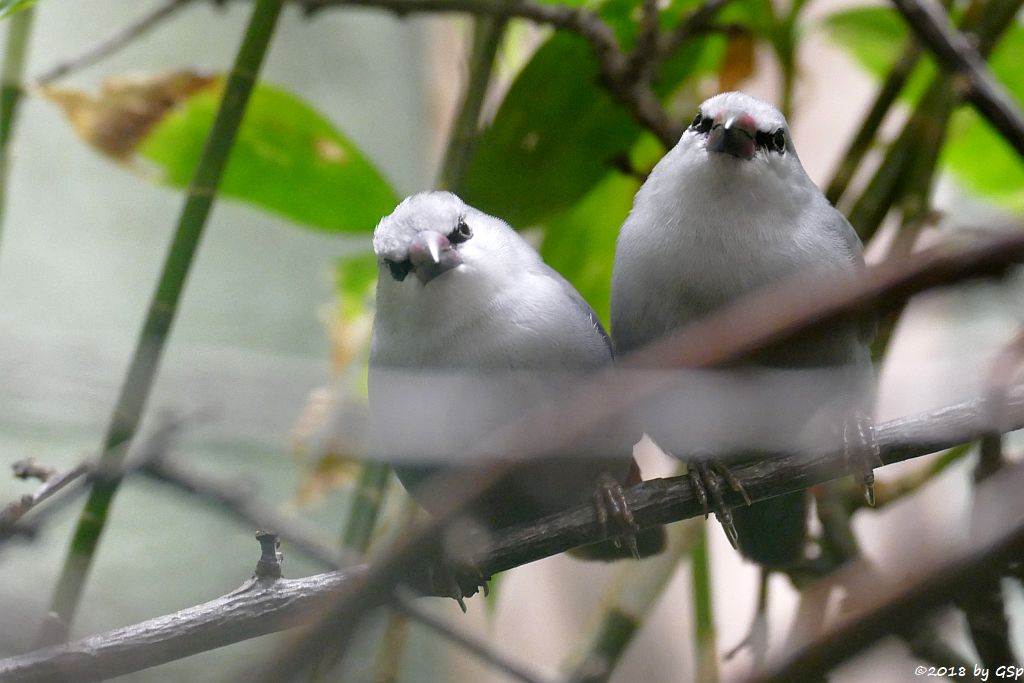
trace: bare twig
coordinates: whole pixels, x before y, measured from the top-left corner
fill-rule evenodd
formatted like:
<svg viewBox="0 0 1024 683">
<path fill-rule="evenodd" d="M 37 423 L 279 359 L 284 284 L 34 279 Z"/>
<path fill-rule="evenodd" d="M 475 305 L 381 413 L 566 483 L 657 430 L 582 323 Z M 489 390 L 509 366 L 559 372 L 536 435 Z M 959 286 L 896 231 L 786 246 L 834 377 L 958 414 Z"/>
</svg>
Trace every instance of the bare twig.
<svg viewBox="0 0 1024 683">
<path fill-rule="evenodd" d="M 906 47 L 886 78 L 860 128 L 849 144 L 841 158 L 840 164 L 825 193 L 831 204 L 838 204 L 870 148 L 881 125 L 905 85 L 921 56 L 921 49 L 915 42 Z"/>
<path fill-rule="evenodd" d="M 353 558 L 338 552 L 321 541 L 316 531 L 305 526 L 300 519 L 278 513 L 258 501 L 251 492 L 234 482 L 219 480 L 192 470 L 167 458 L 148 459 L 140 471 L 157 479 L 214 503 L 246 524 L 260 528 L 271 528 L 275 531 L 274 542 L 280 536 L 295 546 L 297 550 L 328 567 L 342 569 L 346 563 L 354 565 Z M 531 683 L 535 683 L 536 678 L 524 678 L 524 670 L 483 642 L 456 629 L 419 608 L 405 596 L 397 595 L 392 605 L 401 612 L 452 640 L 479 657 L 486 663 L 501 669 L 513 677 Z"/>
<path fill-rule="evenodd" d="M 893 633 L 913 623 L 932 610 L 947 603 L 965 587 L 1000 575 L 1009 561 L 1019 558 L 1024 548 L 1024 500 L 1017 494 L 1024 483 L 1024 468 L 1015 466 L 1004 470 L 1002 476 L 986 482 L 980 491 L 979 499 L 985 502 L 987 523 L 965 538 L 948 539 L 938 546 L 931 547 L 927 558 L 918 552 L 912 561 L 916 567 L 924 567 L 923 571 L 911 570 L 908 559 L 907 574 L 916 575 L 907 580 L 901 571 L 899 578 L 885 583 L 873 575 L 870 581 L 857 581 L 856 577 L 866 569 L 860 561 L 841 570 L 828 580 L 847 588 L 846 604 L 863 606 L 857 612 L 817 635 L 813 641 L 789 654 L 762 673 L 751 678 L 749 683 L 789 682 L 800 680 L 818 680 L 828 671 L 886 635 Z"/>
<path fill-rule="evenodd" d="M 85 68 L 122 49 L 127 45 L 141 37 L 191 2 L 193 0 L 167 0 L 162 4 L 157 6 L 118 30 L 97 44 L 76 55 L 57 64 L 37 76 L 35 80 L 39 84 L 47 84 L 80 69 Z"/>
<path fill-rule="evenodd" d="M 43 484 L 33 493 L 24 495 L 17 500 L 6 505 L 0 513 L 0 539 L 5 538 L 13 532 L 16 523 L 27 513 L 84 475 L 92 470 L 92 462 L 83 462 L 58 474 L 52 474 L 46 478 Z"/>
<path fill-rule="evenodd" d="M 933 52 L 941 65 L 946 69 L 964 78 L 966 87 L 965 97 L 1002 135 L 1020 154 L 1024 156 L 1024 117 L 1007 91 L 991 74 L 985 62 L 968 38 L 950 26 L 947 19 L 930 0 L 892 0 L 918 38 Z"/>
<path fill-rule="evenodd" d="M 301 520 L 289 515 L 282 514 L 259 502 L 251 490 L 235 481 L 222 480 L 205 473 L 200 473 L 170 458 L 158 457 L 145 461 L 140 471 L 148 476 L 214 503 L 238 519 L 254 528 L 272 530 L 287 542 L 295 544 L 303 553 L 329 567 L 340 567 L 355 563 L 321 539 L 320 534 L 302 524 Z"/>
</svg>

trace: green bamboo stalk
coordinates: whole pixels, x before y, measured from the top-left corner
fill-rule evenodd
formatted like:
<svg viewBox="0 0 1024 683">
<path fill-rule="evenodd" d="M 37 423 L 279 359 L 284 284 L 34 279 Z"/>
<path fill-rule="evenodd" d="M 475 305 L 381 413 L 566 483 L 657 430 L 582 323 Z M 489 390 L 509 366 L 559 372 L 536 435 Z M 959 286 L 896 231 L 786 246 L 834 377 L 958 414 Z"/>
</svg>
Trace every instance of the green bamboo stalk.
<svg viewBox="0 0 1024 683">
<path fill-rule="evenodd" d="M 718 679 L 716 632 L 714 621 L 710 561 L 707 534 L 707 523 L 700 525 L 699 536 L 691 551 L 692 573 L 692 586 L 694 606 L 695 632 L 696 682 L 701 683 L 715 683 Z"/>
<path fill-rule="evenodd" d="M 33 24 L 35 8 L 31 6 L 11 16 L 7 29 L 7 37 L 0 80 L 0 236 L 2 236 L 3 223 L 7 202 L 7 190 L 9 179 L 10 157 L 9 148 L 17 118 L 17 114 L 23 90 L 23 82 L 28 44 Z"/>
<path fill-rule="evenodd" d="M 358 482 L 355 489 L 349 516 L 342 535 L 342 544 L 344 548 L 364 555 L 369 547 L 386 493 L 391 467 L 383 463 L 368 461 L 362 465 Z"/>
<path fill-rule="evenodd" d="M 81 599 L 82 590 L 120 481 L 119 469 L 138 426 L 177 310 L 179 299 L 234 141 L 276 25 L 284 0 L 257 0 L 240 48 L 225 85 L 218 111 L 193 178 L 152 300 L 104 439 L 99 469 L 109 474 L 95 481 L 77 525 L 51 605 L 50 615 L 40 635 L 40 644 L 49 644 L 65 639 Z"/>
<path fill-rule="evenodd" d="M 480 117 L 497 53 L 505 34 L 508 19 L 501 17 L 481 17 L 473 20 L 473 43 L 469 60 L 469 74 L 465 92 L 454 121 L 440 175 L 439 184 L 457 193 L 463 185 L 468 167 L 479 133 Z"/>
</svg>

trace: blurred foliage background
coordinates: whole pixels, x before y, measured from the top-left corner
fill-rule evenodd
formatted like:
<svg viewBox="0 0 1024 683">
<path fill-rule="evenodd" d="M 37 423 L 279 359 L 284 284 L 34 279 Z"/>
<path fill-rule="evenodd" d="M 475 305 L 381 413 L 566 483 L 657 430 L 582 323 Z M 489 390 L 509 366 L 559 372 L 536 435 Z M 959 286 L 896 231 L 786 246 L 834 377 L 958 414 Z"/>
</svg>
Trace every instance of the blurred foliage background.
<svg viewBox="0 0 1024 683">
<path fill-rule="evenodd" d="M 146 426 L 161 409 L 204 416 L 182 435 L 179 456 L 207 472 L 258 483 L 261 497 L 317 524 L 325 537 L 363 553 L 411 514 L 385 468 L 359 462 L 366 359 L 376 265 L 369 248 L 373 227 L 407 193 L 443 186 L 526 233 L 549 263 L 573 283 L 606 321 L 615 237 L 645 174 L 665 151 L 661 138 L 625 107 L 584 37 L 524 20 L 425 13 L 398 20 L 385 8 L 330 6 L 306 16 L 297 6 L 286 7 L 234 145 L 153 391 Z M 194 176 L 251 2 L 57 2 L 5 2 L 4 117 L 0 117 L 4 221 L 0 235 L 0 437 L 6 462 L 31 457 L 58 468 L 96 452 L 189 180 Z M 1018 221 L 1024 210 L 1024 164 L 1010 145 L 960 98 L 964 89 L 916 45 L 901 15 L 888 6 L 823 0 L 731 0 L 662 52 L 649 86 L 671 122 L 684 126 L 705 96 L 739 87 L 776 102 L 790 118 L 804 163 L 866 240 L 872 260 L 907 252 L 937 234 L 973 235 Z M 586 660 L 592 631 L 623 584 L 622 572 L 648 572 L 649 593 L 630 609 L 648 615 L 614 679 L 711 680 L 750 661 L 722 656 L 742 635 L 753 613 L 757 580 L 721 544 L 717 527 L 707 539 L 692 525 L 680 525 L 673 553 L 647 568 L 593 568 L 560 557 L 544 563 L 562 579 L 525 566 L 463 620 L 502 642 L 525 619 L 551 626 L 511 641 L 548 667 Z M 246 577 L 257 554 L 250 531 L 156 483 L 130 478 L 114 507 L 72 634 L 86 635 L 178 609 L 226 592 Z M 1005 289 L 974 287 L 889 320 L 878 353 L 893 387 L 879 411 L 932 407 L 978 388 L 988 350 L 1000 347 L 1020 322 L 1020 305 Z M 0 545 L 4 581 L 0 655 L 28 650 L 59 572 L 78 505 L 71 505 L 32 542 Z M 345 680 L 448 680 L 495 675 L 416 626 L 380 615 L 364 633 Z M 954 23 L 972 31 L 998 81 L 1024 105 L 1024 34 L 1015 0 L 965 0 L 946 4 Z M 132 680 L 230 679 L 267 646 L 258 639 L 128 677 Z M 604 20 L 626 54 L 645 38 L 641 0 L 570 1 Z M 885 649 L 834 680 L 914 680 L 906 652 Z M 95 62 L 73 60 L 139 17 L 163 11 L 158 21 Z M 694 0 L 660 2 L 656 20 L 665 37 L 706 7 Z M 954 500 L 949 516 L 963 512 L 967 465 L 959 460 L 960 476 L 916 494 Z M 971 352 L 939 371 L 906 361 L 936 348 Z M 879 531 L 884 511 L 858 514 L 858 530 L 873 529 L 883 546 L 899 534 Z M 936 627 L 972 660 L 968 637 L 948 619 Z M 317 571 L 285 546 L 288 576 Z M 24 483 L 1 478 L 0 495 L 10 499 L 26 490 Z"/>
</svg>

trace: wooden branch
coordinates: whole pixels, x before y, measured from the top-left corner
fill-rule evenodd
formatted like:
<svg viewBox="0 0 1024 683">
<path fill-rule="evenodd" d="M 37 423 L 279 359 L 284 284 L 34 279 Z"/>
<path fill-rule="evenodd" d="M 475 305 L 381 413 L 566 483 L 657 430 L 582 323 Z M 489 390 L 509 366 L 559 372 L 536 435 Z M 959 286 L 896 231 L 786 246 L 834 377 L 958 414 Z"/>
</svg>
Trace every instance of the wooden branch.
<svg viewBox="0 0 1024 683">
<path fill-rule="evenodd" d="M 250 581 L 228 595 L 182 611 L 77 641 L 0 661 L 0 680 L 11 683 L 91 679 L 117 676 L 319 619 L 325 609 L 332 608 L 340 591 L 363 591 L 376 568 L 361 566 L 294 580 Z M 492 545 L 473 556 L 473 561 L 488 575 L 607 537 L 591 506 L 585 505 L 566 512 L 505 530 L 494 536 Z M 877 433 L 884 463 L 895 463 L 978 438 L 992 428 L 986 400 L 979 399 L 877 426 Z M 732 468 L 754 499 L 762 499 L 845 475 L 844 455 L 838 452 L 822 456 L 790 455 Z M 652 480 L 625 491 L 637 522 L 644 527 L 703 514 L 686 477 Z M 1006 414 L 1014 416 L 1011 428 L 1024 427 L 1024 388 L 1019 388 L 1008 397 Z M 390 593 L 377 591 L 366 597 L 372 607 L 390 601 Z M 422 569 L 422 554 L 415 568 Z"/>
<path fill-rule="evenodd" d="M 1019 153 L 1024 157 L 1024 117 L 1013 99 L 1002 85 L 993 77 L 984 60 L 968 39 L 949 24 L 948 20 L 930 0 L 892 0 L 920 41 L 930 50 L 945 69 L 964 78 L 967 86 L 965 97 Z"/>
<path fill-rule="evenodd" d="M 82 52 L 57 64 L 36 77 L 36 82 L 41 85 L 49 83 L 73 72 L 87 67 L 122 49 L 127 45 L 141 37 L 191 2 L 193 0 L 165 0 L 165 2 L 150 10 L 127 25 L 116 30 L 113 34 Z"/>
<path fill-rule="evenodd" d="M 214 600 L 171 614 L 62 645 L 49 647 L 0 661 L 0 679 L 6 683 L 91 681 L 111 678 L 296 625 L 308 618 L 339 585 L 366 571 L 362 568 L 332 572 L 294 580 L 249 580 L 238 589 Z"/>
</svg>

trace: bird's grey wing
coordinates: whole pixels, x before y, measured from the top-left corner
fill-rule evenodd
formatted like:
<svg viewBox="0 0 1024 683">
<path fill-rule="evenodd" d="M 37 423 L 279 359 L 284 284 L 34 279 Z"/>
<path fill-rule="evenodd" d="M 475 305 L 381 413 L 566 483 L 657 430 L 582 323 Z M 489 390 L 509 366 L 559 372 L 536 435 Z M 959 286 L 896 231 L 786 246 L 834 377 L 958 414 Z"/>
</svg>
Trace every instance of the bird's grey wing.
<svg viewBox="0 0 1024 683">
<path fill-rule="evenodd" d="M 603 340 L 610 354 L 614 355 L 612 340 L 593 309 L 589 304 L 569 282 L 559 273 L 545 264 L 551 275 L 559 284 L 562 288 L 567 298 L 579 312 L 586 316 L 593 326 L 595 330 Z"/>
<path fill-rule="evenodd" d="M 844 250 L 844 254 L 855 267 L 857 272 L 862 272 L 865 266 L 862 241 L 853 227 L 843 214 L 829 205 L 830 212 L 824 220 L 823 229 L 829 234 L 835 235 L 837 241 Z M 866 346 L 870 346 L 877 334 L 877 314 L 873 311 L 863 313 L 859 318 L 858 338 Z"/>
</svg>

